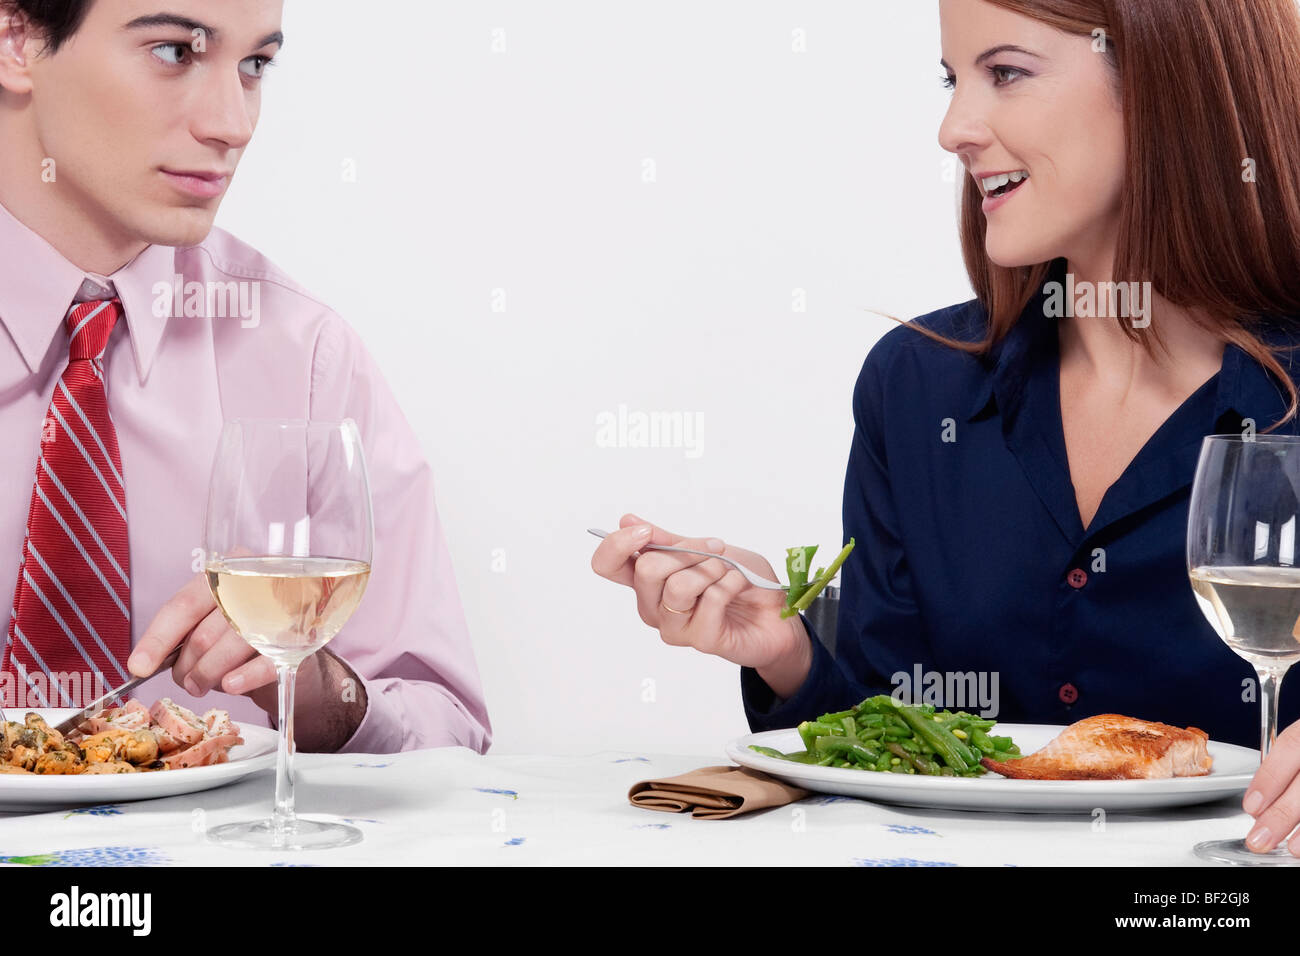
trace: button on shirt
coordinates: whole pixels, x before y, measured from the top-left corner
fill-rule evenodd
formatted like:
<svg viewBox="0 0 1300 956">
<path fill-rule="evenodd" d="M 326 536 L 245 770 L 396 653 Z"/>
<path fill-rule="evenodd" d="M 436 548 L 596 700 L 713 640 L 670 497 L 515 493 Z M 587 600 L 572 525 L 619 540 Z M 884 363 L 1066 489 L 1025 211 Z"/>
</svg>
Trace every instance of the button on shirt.
<svg viewBox="0 0 1300 956">
<path fill-rule="evenodd" d="M 926 686 L 953 690 L 943 705 L 975 712 L 987 698 L 1000 721 L 1066 724 L 1107 711 L 1204 730 L 1214 739 L 1258 748 L 1261 706 L 1253 668 L 1227 647 L 1201 612 L 1190 586 L 1185 554 L 1190 492 L 1203 436 L 1241 432 L 1248 417 L 1260 433 L 1286 413 L 1286 393 L 1247 352 L 1227 343 L 1221 368 L 1167 419 L 1108 490 L 1088 528 L 1083 528 L 1067 463 L 1060 408 L 1058 321 L 1046 315 L 1041 290 L 1002 342 L 983 360 L 931 340 L 911 328 L 890 329 L 868 353 L 853 394 L 855 424 L 843 499 L 843 536 L 858 543 L 843 567 L 834 659 L 809 626 L 814 656 L 811 673 L 793 697 L 781 701 L 751 668 L 741 668 L 746 717 L 754 731 L 785 727 L 896 689 L 922 701 Z M 915 322 L 952 338 L 978 342 L 987 330 L 987 312 L 975 299 L 922 317 Z M 1272 317 L 1259 334 L 1271 345 L 1300 341 L 1300 317 Z M 1280 728 L 1300 719 L 1300 684 L 1291 679 L 1281 689 Z M 1047 280 L 1064 281 L 1064 260 L 1057 260 Z M 1294 419 L 1273 433 L 1297 434 Z"/>
<path fill-rule="evenodd" d="M 103 360 L 109 407 L 117 433 L 125 481 L 131 575 L 132 646 L 139 640 L 158 609 L 199 572 L 209 471 L 223 421 L 241 416 L 357 421 L 371 484 L 375 529 L 371 576 L 360 606 L 328 647 L 361 677 L 368 697 L 367 714 L 341 751 L 380 753 L 457 744 L 484 752 L 492 733 L 436 502 L 432 470 L 376 364 L 352 328 L 253 249 L 216 227 L 197 247 L 150 246 L 109 277 L 86 274 L 0 205 L 0 398 L 0 431 L 7 453 L 0 460 L 0 579 L 12 588 L 20 560 L 43 418 L 69 353 L 61 322 L 74 301 L 117 295 L 126 315 L 113 329 Z M 164 695 L 191 709 L 226 708 L 235 720 L 269 727 L 270 719 L 250 698 L 213 691 L 197 699 L 175 684 L 168 671 L 140 685 L 133 694 L 149 705 Z"/>
</svg>

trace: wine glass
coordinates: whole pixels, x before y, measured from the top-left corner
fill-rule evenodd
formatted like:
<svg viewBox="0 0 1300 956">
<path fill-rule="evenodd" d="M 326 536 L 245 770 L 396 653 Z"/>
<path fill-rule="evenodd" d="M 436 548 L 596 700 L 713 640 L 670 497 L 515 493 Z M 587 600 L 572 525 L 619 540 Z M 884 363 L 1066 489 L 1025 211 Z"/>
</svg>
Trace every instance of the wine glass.
<svg viewBox="0 0 1300 956">
<path fill-rule="evenodd" d="M 215 600 L 233 629 L 276 666 L 278 681 L 279 736 L 275 806 L 271 818 L 219 826 L 207 832 L 210 840 L 227 845 L 281 850 L 338 847 L 361 841 L 359 829 L 342 824 L 302 819 L 295 815 L 292 771 L 294 686 L 298 665 L 336 635 L 359 604 L 367 583 L 372 556 L 373 522 L 370 493 L 360 436 L 354 421 L 332 422 L 280 419 L 234 419 L 223 426 L 212 469 L 204 533 L 204 567 Z"/>
<path fill-rule="evenodd" d="M 1223 641 L 1236 653 L 1251 663 L 1257 674 L 1261 708 L 1261 762 L 1276 740 L 1279 688 L 1286 671 L 1300 656 L 1300 553 L 1297 549 L 1297 526 L 1300 522 L 1300 436 L 1250 435 L 1210 435 L 1203 440 L 1191 494 L 1187 542 L 1187 564 L 1192 587 L 1202 611 Z M 1267 853 L 1252 852 L 1242 839 L 1199 842 L 1193 851 L 1202 859 L 1242 865 L 1279 865 L 1300 863 L 1282 843 Z"/>
</svg>

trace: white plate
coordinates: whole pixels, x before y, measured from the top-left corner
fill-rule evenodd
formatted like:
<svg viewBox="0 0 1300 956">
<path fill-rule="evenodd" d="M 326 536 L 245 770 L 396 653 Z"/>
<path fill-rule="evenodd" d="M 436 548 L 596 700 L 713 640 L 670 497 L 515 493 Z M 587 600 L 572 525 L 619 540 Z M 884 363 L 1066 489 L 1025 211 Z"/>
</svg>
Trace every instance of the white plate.
<svg viewBox="0 0 1300 956">
<path fill-rule="evenodd" d="M 229 762 L 207 766 L 141 773 L 94 775 L 42 775 L 0 774 L 0 811 L 42 811 L 67 806 L 115 803 L 169 796 L 207 790 L 225 785 L 274 764 L 278 733 L 270 728 L 240 724 L 240 735 L 246 743 L 231 748 Z M 73 709 L 36 709 L 51 726 L 72 715 Z M 8 715 L 12 719 L 19 714 L 12 710 Z"/>
<path fill-rule="evenodd" d="M 1210 775 L 1149 780 L 1036 781 L 1005 778 L 992 772 L 975 778 L 916 775 L 805 765 L 769 757 L 748 749 L 752 743 L 788 753 L 805 749 L 796 729 L 750 734 L 727 743 L 726 755 L 736 763 L 814 791 L 850 796 L 880 802 L 932 808 L 989 811 L 1048 812 L 1135 810 L 1197 804 L 1244 793 L 1260 763 L 1259 751 L 1211 740 L 1207 749 L 1214 762 Z M 1022 753 L 1029 756 L 1055 738 L 1066 727 L 1051 725 L 998 723 L 992 733 L 1011 737 Z"/>
</svg>

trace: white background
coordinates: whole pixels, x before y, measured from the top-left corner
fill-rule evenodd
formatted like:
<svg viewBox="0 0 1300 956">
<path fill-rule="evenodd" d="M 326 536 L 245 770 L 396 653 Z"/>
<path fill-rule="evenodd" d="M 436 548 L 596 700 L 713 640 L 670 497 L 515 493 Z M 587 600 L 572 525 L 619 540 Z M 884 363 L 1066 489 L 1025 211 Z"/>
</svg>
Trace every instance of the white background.
<svg viewBox="0 0 1300 956">
<path fill-rule="evenodd" d="M 494 727 L 494 752 L 582 753 L 607 748 L 706 754 L 746 730 L 735 664 L 664 644 L 637 616 L 633 593 L 592 573 L 590 526 L 612 528 L 628 510 L 683 534 L 716 536 L 764 554 L 782 573 L 785 547 L 816 543 L 833 556 L 841 539 L 841 498 L 852 429 L 851 392 L 866 353 L 893 324 L 868 308 L 907 319 L 973 297 L 959 254 L 952 158 L 936 141 L 950 93 L 943 89 L 937 3 L 888 0 L 599 0 L 538 2 L 286 0 L 284 49 L 265 82 L 263 116 L 216 223 L 262 251 L 359 329 L 421 439 L 436 474 L 439 504 Z M 627 409 L 703 414 L 702 449 L 597 447 L 597 414 Z M 505 291 L 505 312 L 492 311 L 496 289 Z M 505 571 L 493 571 L 494 549 L 503 551 Z M 355 162 L 356 182 L 341 175 L 346 160 Z"/>
</svg>

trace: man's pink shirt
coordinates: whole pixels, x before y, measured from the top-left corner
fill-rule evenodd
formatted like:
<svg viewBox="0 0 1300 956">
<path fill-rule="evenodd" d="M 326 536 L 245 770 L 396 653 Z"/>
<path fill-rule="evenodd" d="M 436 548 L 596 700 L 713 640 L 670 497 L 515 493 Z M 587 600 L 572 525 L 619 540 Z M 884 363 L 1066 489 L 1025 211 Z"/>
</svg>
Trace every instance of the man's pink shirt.
<svg viewBox="0 0 1300 956">
<path fill-rule="evenodd" d="M 359 336 L 342 318 L 287 277 L 261 254 L 217 227 L 196 247 L 151 246 L 108 278 L 81 271 L 0 204 L 0 321 L 9 339 L 0 346 L 0 433 L 7 451 L 0 459 L 0 577 L 8 601 L 18 572 L 44 417 L 69 353 L 61 323 L 74 301 L 116 292 L 126 311 L 110 338 L 103 360 L 109 407 L 116 429 L 125 480 L 130 557 L 132 646 L 138 641 L 160 607 L 198 572 L 210 468 L 223 421 L 241 416 L 355 421 L 360 429 L 371 486 L 375 527 L 372 573 L 360 607 L 328 647 L 362 678 L 369 701 L 365 718 L 341 751 L 379 753 L 458 744 L 485 753 L 491 741 L 490 721 L 436 504 L 433 473 L 411 428 Z M 148 704 L 165 695 L 192 709 L 226 708 L 235 720 L 270 726 L 267 715 L 247 697 L 214 691 L 194 699 L 166 673 L 146 681 L 133 694 Z"/>
</svg>

